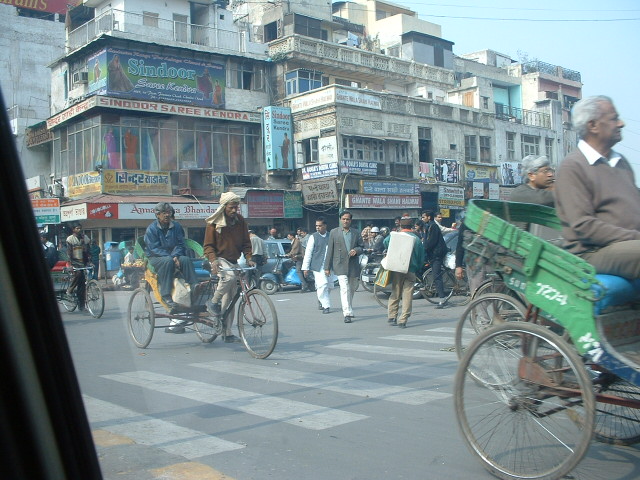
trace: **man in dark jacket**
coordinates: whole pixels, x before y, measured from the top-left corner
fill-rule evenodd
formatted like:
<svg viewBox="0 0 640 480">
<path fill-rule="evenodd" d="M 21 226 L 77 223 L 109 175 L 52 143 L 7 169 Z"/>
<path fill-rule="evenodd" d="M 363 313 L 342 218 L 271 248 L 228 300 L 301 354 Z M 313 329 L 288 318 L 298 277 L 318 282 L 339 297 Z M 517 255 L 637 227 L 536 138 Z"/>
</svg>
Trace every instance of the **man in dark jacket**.
<svg viewBox="0 0 640 480">
<path fill-rule="evenodd" d="M 435 308 L 443 308 L 445 301 L 445 295 L 443 281 L 443 261 L 447 252 L 447 248 L 441 231 L 438 225 L 435 221 L 435 214 L 431 211 L 422 212 L 423 221 L 426 219 L 425 230 L 425 234 L 423 242 L 426 256 L 430 264 L 434 276 L 437 293 L 440 298 L 440 304 Z"/>
</svg>

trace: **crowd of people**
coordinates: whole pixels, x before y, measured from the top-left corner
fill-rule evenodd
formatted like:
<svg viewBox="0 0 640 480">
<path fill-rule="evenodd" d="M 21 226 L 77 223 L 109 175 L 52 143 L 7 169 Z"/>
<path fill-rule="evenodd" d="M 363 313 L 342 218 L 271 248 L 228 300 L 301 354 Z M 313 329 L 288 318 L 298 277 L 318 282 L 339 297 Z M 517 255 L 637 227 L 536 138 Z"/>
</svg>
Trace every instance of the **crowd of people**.
<svg viewBox="0 0 640 480">
<path fill-rule="evenodd" d="M 546 156 L 530 155 L 521 160 L 523 183 L 512 191 L 510 200 L 556 207 L 563 226 L 562 235 L 565 248 L 593 265 L 598 273 L 606 273 L 634 280 L 640 277 L 640 196 L 630 163 L 612 147 L 621 140 L 622 123 L 610 97 L 596 96 L 580 100 L 573 108 L 573 121 L 580 138 L 577 148 L 564 159 L 556 177 L 554 167 Z M 318 309 L 325 314 L 331 313 L 330 289 L 338 282 L 344 324 L 354 321 L 353 298 L 360 276 L 359 256 L 365 252 L 392 257 L 403 255 L 409 258 L 403 270 L 391 270 L 391 296 L 388 309 L 388 324 L 405 327 L 411 314 L 411 300 L 416 278 L 427 261 L 434 271 L 440 271 L 447 249 L 443 235 L 457 229 L 457 225 L 443 226 L 441 212 L 424 211 L 417 220 L 407 214 L 394 218 L 392 228 L 369 223 L 360 231 L 352 226 L 353 214 L 346 209 L 339 214 L 339 226 L 328 232 L 326 217 L 315 218 L 315 232 L 309 235 L 303 226 L 285 235 L 292 242 L 288 256 L 295 265 L 301 284 L 301 292 L 317 291 Z M 212 272 L 221 278 L 215 295 L 207 305 L 210 314 L 220 316 L 235 293 L 236 283 L 235 275 L 224 267 L 234 267 L 242 254 L 249 265 L 260 269 L 267 257 L 264 240 L 250 230 L 246 221 L 239 212 L 240 197 L 228 191 L 221 196 L 218 210 L 206 220 L 204 255 L 210 262 Z M 170 311 L 177 307 L 171 296 L 177 271 L 187 284 L 196 284 L 196 277 L 192 262 L 186 254 L 183 228 L 175 219 L 175 211 L 170 203 L 162 202 L 155 206 L 156 220 L 149 225 L 145 234 L 145 252 L 156 274 L 163 305 Z M 51 268 L 59 259 L 66 259 L 74 267 L 96 264 L 101 250 L 83 234 L 81 224 L 75 224 L 62 249 L 56 249 L 43 232 L 41 237 L 45 259 Z M 458 278 L 463 278 L 464 254 L 462 239 L 466 228 L 463 223 L 459 230 L 455 273 Z M 79 309 L 84 309 L 82 271 L 77 271 L 67 293 L 77 292 Z M 445 294 L 441 276 L 436 276 L 436 290 L 443 307 Z M 224 335 L 227 342 L 238 341 L 231 333 L 233 318 L 231 314 Z M 266 240 L 281 238 L 276 227 L 270 227 Z M 409 241 L 405 252 L 393 248 L 394 242 Z M 483 273 L 477 273 L 469 278 L 471 288 L 480 281 Z M 181 333 L 185 329 L 179 325 L 166 328 L 169 333 Z"/>
</svg>

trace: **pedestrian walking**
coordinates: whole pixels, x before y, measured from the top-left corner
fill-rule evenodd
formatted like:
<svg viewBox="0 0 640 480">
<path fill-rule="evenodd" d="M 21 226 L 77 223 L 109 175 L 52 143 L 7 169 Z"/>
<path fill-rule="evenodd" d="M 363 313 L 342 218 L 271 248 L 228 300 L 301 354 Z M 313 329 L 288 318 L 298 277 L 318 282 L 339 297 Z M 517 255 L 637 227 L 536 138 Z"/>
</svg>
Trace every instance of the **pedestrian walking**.
<svg viewBox="0 0 640 480">
<path fill-rule="evenodd" d="M 318 308 L 322 310 L 324 314 L 329 314 L 331 306 L 330 297 L 330 291 L 333 287 L 335 280 L 335 275 L 326 276 L 323 270 L 328 246 L 329 236 L 325 218 L 321 216 L 316 219 L 315 224 L 316 232 L 309 237 L 302 264 L 303 275 L 307 277 L 310 270 L 314 276 L 316 292 L 319 304 Z"/>
</svg>

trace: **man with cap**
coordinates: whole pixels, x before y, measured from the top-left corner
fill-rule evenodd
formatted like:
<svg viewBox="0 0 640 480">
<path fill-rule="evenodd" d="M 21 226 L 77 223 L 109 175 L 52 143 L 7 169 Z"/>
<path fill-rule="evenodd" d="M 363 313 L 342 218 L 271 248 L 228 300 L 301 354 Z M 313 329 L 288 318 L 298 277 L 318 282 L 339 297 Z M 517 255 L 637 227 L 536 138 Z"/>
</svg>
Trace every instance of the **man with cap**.
<svg viewBox="0 0 640 480">
<path fill-rule="evenodd" d="M 145 252 L 157 275 L 158 285 L 163 302 L 170 311 L 175 309 L 178 305 L 171 298 L 176 270 L 180 271 L 185 282 L 192 286 L 198 281 L 191 260 L 186 254 L 186 249 L 184 240 L 185 236 L 183 227 L 173 219 L 175 211 L 171 204 L 167 202 L 159 202 L 154 209 L 156 220 L 147 227 L 144 237 L 145 247 Z M 184 333 L 184 327 L 179 326 L 169 327 L 164 332 L 171 333 Z"/>
<path fill-rule="evenodd" d="M 526 176 L 523 184 L 517 187 L 511 192 L 510 201 L 537 204 L 553 207 L 555 202 L 553 193 L 555 177 L 554 176 L 554 170 L 550 165 L 550 161 L 546 156 L 528 155 L 521 161 L 523 172 Z"/>
<path fill-rule="evenodd" d="M 227 268 L 237 267 L 238 258 L 243 254 L 248 266 L 255 266 L 252 256 L 252 246 L 246 221 L 238 212 L 241 198 L 233 192 L 226 192 L 221 195 L 218 208 L 215 213 L 206 219 L 206 226 L 204 242 L 204 254 L 210 263 L 212 274 L 219 276 L 219 282 L 213 297 L 207 304 L 207 310 L 213 316 L 220 316 L 230 303 L 237 289 L 236 272 L 223 270 Z M 232 333 L 232 327 L 234 319 L 234 312 L 229 312 L 223 335 L 226 343 L 240 342 Z"/>
<path fill-rule="evenodd" d="M 408 271 L 404 273 L 393 271 L 390 272 L 390 278 L 392 283 L 391 292 L 388 305 L 388 321 L 389 325 L 393 326 L 397 325 L 401 328 L 405 328 L 412 311 L 412 299 L 417 275 L 419 274 L 424 264 L 424 247 L 418 235 L 413 232 L 414 220 L 409 217 L 401 217 L 400 222 L 401 230 L 399 234 L 413 237 L 413 242 L 411 258 Z M 389 247 L 391 236 L 388 236 L 384 241 L 385 249 Z M 399 253 L 389 250 L 387 256 L 393 255 Z M 402 301 L 402 310 L 398 319 L 400 301 Z"/>
</svg>

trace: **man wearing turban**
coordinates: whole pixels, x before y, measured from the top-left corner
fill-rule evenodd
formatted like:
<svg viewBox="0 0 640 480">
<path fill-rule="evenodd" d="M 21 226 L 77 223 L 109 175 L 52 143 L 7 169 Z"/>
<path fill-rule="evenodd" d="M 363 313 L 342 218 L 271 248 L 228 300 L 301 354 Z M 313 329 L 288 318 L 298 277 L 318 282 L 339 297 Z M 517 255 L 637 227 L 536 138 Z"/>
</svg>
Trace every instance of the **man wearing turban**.
<svg viewBox="0 0 640 480">
<path fill-rule="evenodd" d="M 241 197 L 232 192 L 224 192 L 220 198 L 219 207 L 215 213 L 206 219 L 206 226 L 204 242 L 204 255 L 210 261 L 212 274 L 218 274 L 220 279 L 217 288 L 211 301 L 207 303 L 207 309 L 212 316 L 219 316 L 227 308 L 236 292 L 237 281 L 235 272 L 224 270 L 225 268 L 236 267 L 239 257 L 243 254 L 249 266 L 255 266 L 252 257 L 252 248 L 246 220 L 238 212 Z M 231 343 L 239 341 L 232 333 L 232 328 L 234 317 L 231 311 L 227 317 L 224 334 L 226 343 Z"/>
</svg>

